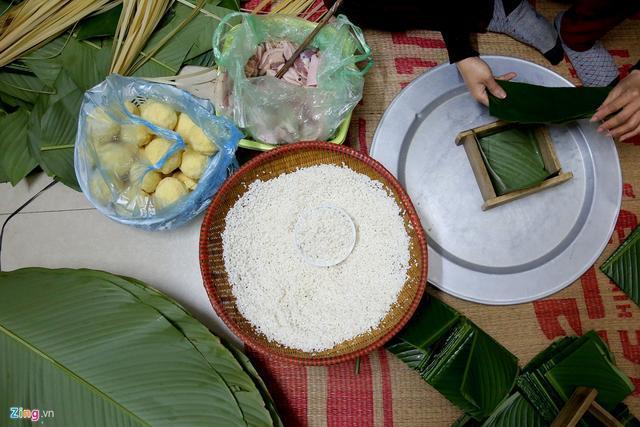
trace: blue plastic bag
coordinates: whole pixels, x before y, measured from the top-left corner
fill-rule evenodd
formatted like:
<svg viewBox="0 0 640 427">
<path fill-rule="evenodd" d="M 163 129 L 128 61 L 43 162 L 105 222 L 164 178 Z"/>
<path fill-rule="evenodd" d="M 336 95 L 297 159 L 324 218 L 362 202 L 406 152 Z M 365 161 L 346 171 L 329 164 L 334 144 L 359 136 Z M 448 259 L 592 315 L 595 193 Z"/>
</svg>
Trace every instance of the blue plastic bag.
<svg viewBox="0 0 640 427">
<path fill-rule="evenodd" d="M 112 74 L 104 81 L 86 92 L 80 111 L 74 161 L 76 175 L 83 193 L 98 210 L 115 221 L 149 230 L 161 230 L 172 229 L 189 221 L 204 210 L 222 184 L 237 166 L 235 154 L 241 133 L 229 120 L 217 116 L 211 103 L 172 86 Z M 208 139 L 214 143 L 218 150 L 208 159 L 205 168 L 195 188 L 172 204 L 164 207 L 151 195 L 142 190 L 143 179 L 151 172 L 156 178 L 160 173 L 160 168 L 175 154 L 186 148 L 185 140 L 175 131 L 157 126 L 130 112 L 125 105 L 127 101 L 139 106 L 149 101 L 157 101 L 170 107 L 177 112 L 187 114 L 196 126 L 200 127 Z M 146 127 L 150 133 L 171 143 L 171 148 L 154 164 L 150 164 L 138 144 L 124 138 L 123 128 L 132 129 L 136 125 Z"/>
</svg>

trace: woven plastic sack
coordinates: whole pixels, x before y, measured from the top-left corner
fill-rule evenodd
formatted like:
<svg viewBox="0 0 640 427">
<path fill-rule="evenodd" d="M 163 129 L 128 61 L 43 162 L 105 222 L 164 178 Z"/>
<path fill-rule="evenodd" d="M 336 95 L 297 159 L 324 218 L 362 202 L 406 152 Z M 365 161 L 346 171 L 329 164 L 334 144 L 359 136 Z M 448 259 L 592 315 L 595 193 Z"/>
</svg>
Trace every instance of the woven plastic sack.
<svg viewBox="0 0 640 427">
<path fill-rule="evenodd" d="M 237 166 L 235 154 L 241 133 L 229 120 L 217 116 L 211 103 L 171 86 L 112 74 L 104 81 L 85 93 L 80 112 L 74 159 L 76 176 L 84 194 L 99 211 L 115 221 L 149 230 L 166 230 L 182 225 L 200 213 L 206 208 L 221 185 Z M 187 113 L 193 121 L 216 146 L 217 150 L 208 160 L 201 177 L 192 191 L 178 199 L 176 203 L 160 208 L 153 196 L 141 190 L 142 181 L 148 172 L 154 170 L 159 171 L 170 157 L 187 146 L 178 133 L 155 125 L 129 112 L 125 106 L 127 101 L 139 106 L 148 101 L 155 101 L 168 105 L 177 112 Z M 156 137 L 160 137 L 171 143 L 169 151 L 154 164 L 150 164 L 135 141 L 126 141 L 120 132 L 128 125 L 130 130 L 133 125 L 143 125 Z"/>
<path fill-rule="evenodd" d="M 270 76 L 246 78 L 245 64 L 256 52 L 258 45 L 266 41 L 288 40 L 296 45 L 300 45 L 317 24 L 300 18 L 279 15 L 259 16 L 240 13 L 225 15 L 214 34 L 213 45 L 215 58 L 221 72 L 216 91 L 216 110 L 232 120 L 256 139 L 271 144 L 278 144 L 309 140 L 328 140 L 362 97 L 365 74 L 372 64 L 371 52 L 360 29 L 352 24 L 346 17 L 341 15 L 322 29 L 314 39 L 310 46 L 318 49 L 320 61 L 317 78 L 317 87 L 299 87 Z M 362 69 L 357 68 L 359 63 L 365 64 Z M 234 26 L 230 23 L 240 21 Z"/>
</svg>

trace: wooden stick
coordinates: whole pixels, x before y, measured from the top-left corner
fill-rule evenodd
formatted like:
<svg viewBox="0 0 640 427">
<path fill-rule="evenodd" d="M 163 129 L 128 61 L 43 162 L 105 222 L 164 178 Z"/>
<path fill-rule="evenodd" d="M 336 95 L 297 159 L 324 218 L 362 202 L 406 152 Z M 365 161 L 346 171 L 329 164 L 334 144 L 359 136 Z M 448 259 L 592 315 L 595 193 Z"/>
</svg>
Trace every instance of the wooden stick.
<svg viewBox="0 0 640 427">
<path fill-rule="evenodd" d="M 263 10 L 271 1 L 272 0 L 262 0 L 250 13 L 254 15 L 257 14 Z"/>
<path fill-rule="evenodd" d="M 342 4 L 343 0 L 336 0 L 336 1 L 322 20 L 318 23 L 314 29 L 304 40 L 292 55 L 285 63 L 280 69 L 275 76 L 276 78 L 281 79 L 288 70 L 299 56 L 313 40 L 318 33 L 327 23 L 341 4 Z"/>
<path fill-rule="evenodd" d="M 573 427 L 577 425 L 580 420 L 588 410 L 597 395 L 597 391 L 598 390 L 584 387 L 578 387 L 574 392 L 570 398 L 565 404 L 551 425 L 551 427 Z"/>
<path fill-rule="evenodd" d="M 591 405 L 589 409 L 589 413 L 599 420 L 604 426 L 609 427 L 622 427 L 622 423 L 621 423 L 600 405 L 594 401 Z"/>
<path fill-rule="evenodd" d="M 620 422 L 595 401 L 597 394 L 597 390 L 592 388 L 578 387 L 574 392 L 569 400 L 565 404 L 556 418 L 551 425 L 551 427 L 573 427 L 577 424 L 587 411 L 606 427 L 623 427 Z"/>
<path fill-rule="evenodd" d="M 305 13 L 304 18 L 304 19 L 311 20 L 311 17 L 317 13 L 323 7 L 323 3 L 321 2 L 319 2 L 311 9 L 307 12 Z"/>
</svg>

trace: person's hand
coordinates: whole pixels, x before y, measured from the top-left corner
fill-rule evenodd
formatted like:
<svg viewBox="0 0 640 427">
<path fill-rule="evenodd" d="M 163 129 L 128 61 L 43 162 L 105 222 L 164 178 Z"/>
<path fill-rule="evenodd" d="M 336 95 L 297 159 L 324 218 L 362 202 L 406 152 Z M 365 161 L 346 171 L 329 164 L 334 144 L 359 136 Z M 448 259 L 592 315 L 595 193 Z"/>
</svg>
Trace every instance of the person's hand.
<svg viewBox="0 0 640 427">
<path fill-rule="evenodd" d="M 487 92 L 488 91 L 498 98 L 502 99 L 506 98 L 506 92 L 497 84 L 496 79 L 505 80 L 510 80 L 518 75 L 513 72 L 497 77 L 494 76 L 489 66 L 483 60 L 478 57 L 468 57 L 456 63 L 457 67 L 471 94 L 476 100 L 486 106 L 490 105 Z"/>
<path fill-rule="evenodd" d="M 633 70 L 630 74 L 619 82 L 611 91 L 603 103 L 598 109 L 591 119 L 592 122 L 603 120 L 613 113 L 614 115 L 603 123 L 598 128 L 598 132 L 606 132 L 607 135 L 618 138 L 623 141 L 636 135 L 640 134 L 640 70 Z"/>
</svg>

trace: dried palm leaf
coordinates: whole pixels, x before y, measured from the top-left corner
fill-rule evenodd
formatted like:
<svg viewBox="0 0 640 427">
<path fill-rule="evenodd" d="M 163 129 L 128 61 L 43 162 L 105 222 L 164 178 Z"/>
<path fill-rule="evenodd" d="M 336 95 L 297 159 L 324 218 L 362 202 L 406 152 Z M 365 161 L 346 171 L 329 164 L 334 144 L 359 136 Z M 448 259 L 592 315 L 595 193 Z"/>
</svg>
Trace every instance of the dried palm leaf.
<svg viewBox="0 0 640 427">
<path fill-rule="evenodd" d="M 27 52 L 59 35 L 85 17 L 95 13 L 99 13 L 109 9 L 120 3 L 120 0 L 26 0 L 13 6 L 4 14 L 0 23 L 0 67 L 7 65 Z"/>
</svg>

